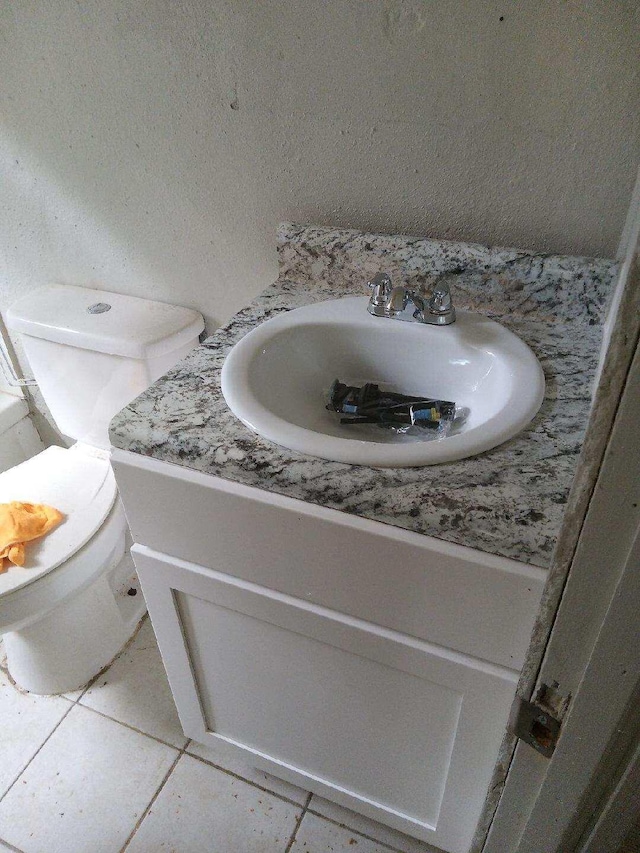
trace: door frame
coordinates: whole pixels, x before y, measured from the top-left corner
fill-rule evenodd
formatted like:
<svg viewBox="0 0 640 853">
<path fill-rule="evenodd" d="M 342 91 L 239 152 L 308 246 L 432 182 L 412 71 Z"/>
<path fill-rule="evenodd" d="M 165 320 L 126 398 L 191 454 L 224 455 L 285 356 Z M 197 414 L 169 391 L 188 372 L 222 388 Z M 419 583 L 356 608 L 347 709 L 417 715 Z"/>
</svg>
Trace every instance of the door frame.
<svg viewBox="0 0 640 853">
<path fill-rule="evenodd" d="M 640 416 L 640 349 L 637 344 L 640 321 L 640 216 L 626 230 L 631 236 L 612 303 L 616 315 L 609 318 L 605 339 L 608 345 L 597 386 L 589 425 L 552 572 L 546 587 L 537 624 L 517 692 L 522 699 L 532 699 L 543 684 L 552 685 L 569 702 L 556 752 L 549 760 L 507 734 L 472 850 L 487 853 L 566 853 L 589 848 L 580 846 L 594 821 L 594 809 L 606 807 L 606 795 L 624 770 L 622 746 L 638 735 L 623 715 L 640 684 L 637 630 L 627 608 L 630 602 L 640 611 L 640 588 L 636 587 L 640 519 L 640 456 L 638 420 Z M 636 662 L 620 663 L 627 652 L 635 653 Z M 615 735 L 619 725 L 623 725 L 623 736 Z M 640 194 L 640 180 L 634 195 Z"/>
</svg>

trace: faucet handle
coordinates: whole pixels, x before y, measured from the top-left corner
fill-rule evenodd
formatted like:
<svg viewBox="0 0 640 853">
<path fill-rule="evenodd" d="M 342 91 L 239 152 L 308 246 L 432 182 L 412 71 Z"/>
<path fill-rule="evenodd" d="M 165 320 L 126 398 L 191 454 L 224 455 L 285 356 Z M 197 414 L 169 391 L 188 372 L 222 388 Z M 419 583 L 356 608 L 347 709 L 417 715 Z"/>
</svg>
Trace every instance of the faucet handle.
<svg viewBox="0 0 640 853">
<path fill-rule="evenodd" d="M 449 284 L 445 281 L 441 281 L 436 286 L 429 301 L 429 308 L 430 312 L 438 314 L 444 314 L 452 310 L 452 302 L 450 288 Z"/>
<path fill-rule="evenodd" d="M 373 277 L 368 283 L 369 288 L 373 291 L 370 300 L 370 305 L 378 307 L 383 307 L 387 301 L 392 288 L 392 281 L 390 275 L 385 272 L 380 272 Z"/>
</svg>

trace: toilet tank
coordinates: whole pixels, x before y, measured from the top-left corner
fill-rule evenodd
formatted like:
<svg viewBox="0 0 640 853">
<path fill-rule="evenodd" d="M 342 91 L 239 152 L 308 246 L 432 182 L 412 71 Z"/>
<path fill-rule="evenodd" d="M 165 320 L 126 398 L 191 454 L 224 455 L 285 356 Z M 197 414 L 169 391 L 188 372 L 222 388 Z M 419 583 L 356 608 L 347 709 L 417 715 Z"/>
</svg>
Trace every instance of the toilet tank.
<svg viewBox="0 0 640 853">
<path fill-rule="evenodd" d="M 204 327 L 203 317 L 194 310 L 130 296 L 66 285 L 51 285 L 33 291 L 12 305 L 6 316 L 8 328 L 21 333 L 25 354 L 46 403 L 61 433 L 69 438 L 103 448 L 109 448 L 108 427 L 112 417 L 194 348 Z"/>
</svg>

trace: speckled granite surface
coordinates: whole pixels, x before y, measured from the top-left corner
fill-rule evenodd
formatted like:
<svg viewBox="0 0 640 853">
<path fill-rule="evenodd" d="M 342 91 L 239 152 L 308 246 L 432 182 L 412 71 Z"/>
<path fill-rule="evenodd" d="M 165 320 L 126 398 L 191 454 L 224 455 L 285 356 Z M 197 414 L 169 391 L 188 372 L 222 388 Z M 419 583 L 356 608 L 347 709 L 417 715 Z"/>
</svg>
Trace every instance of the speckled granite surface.
<svg viewBox="0 0 640 853">
<path fill-rule="evenodd" d="M 543 567 L 549 566 L 585 432 L 605 310 L 617 268 L 613 261 L 553 256 L 449 242 L 362 234 L 358 232 L 284 225 L 278 231 L 281 274 L 278 281 L 118 415 L 111 423 L 111 441 L 116 447 L 278 493 Z M 253 327 L 278 313 L 315 301 L 366 293 L 366 280 L 382 268 L 403 279 L 419 280 L 435 272 L 462 266 L 466 269 L 452 286 L 456 306 L 476 310 L 502 322 L 529 344 L 540 360 L 546 376 L 546 398 L 532 425 L 510 441 L 482 455 L 430 468 L 378 469 L 341 464 L 304 456 L 261 439 L 243 426 L 227 408 L 220 390 L 220 370 L 228 350 Z"/>
</svg>

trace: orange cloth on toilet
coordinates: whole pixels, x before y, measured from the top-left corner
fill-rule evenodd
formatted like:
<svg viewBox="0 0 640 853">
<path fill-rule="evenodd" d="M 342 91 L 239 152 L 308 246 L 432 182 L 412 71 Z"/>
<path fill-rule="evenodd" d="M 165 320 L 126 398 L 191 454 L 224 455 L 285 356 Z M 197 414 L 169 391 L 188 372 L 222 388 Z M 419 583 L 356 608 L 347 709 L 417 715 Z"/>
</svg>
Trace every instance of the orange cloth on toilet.
<svg viewBox="0 0 640 853">
<path fill-rule="evenodd" d="M 25 543 L 40 537 L 47 533 L 63 520 L 64 516 L 56 509 L 46 505 L 15 502 L 0 505 L 0 572 L 5 571 L 7 567 L 4 562 L 5 558 L 17 565 L 22 566 L 25 561 Z"/>
</svg>

